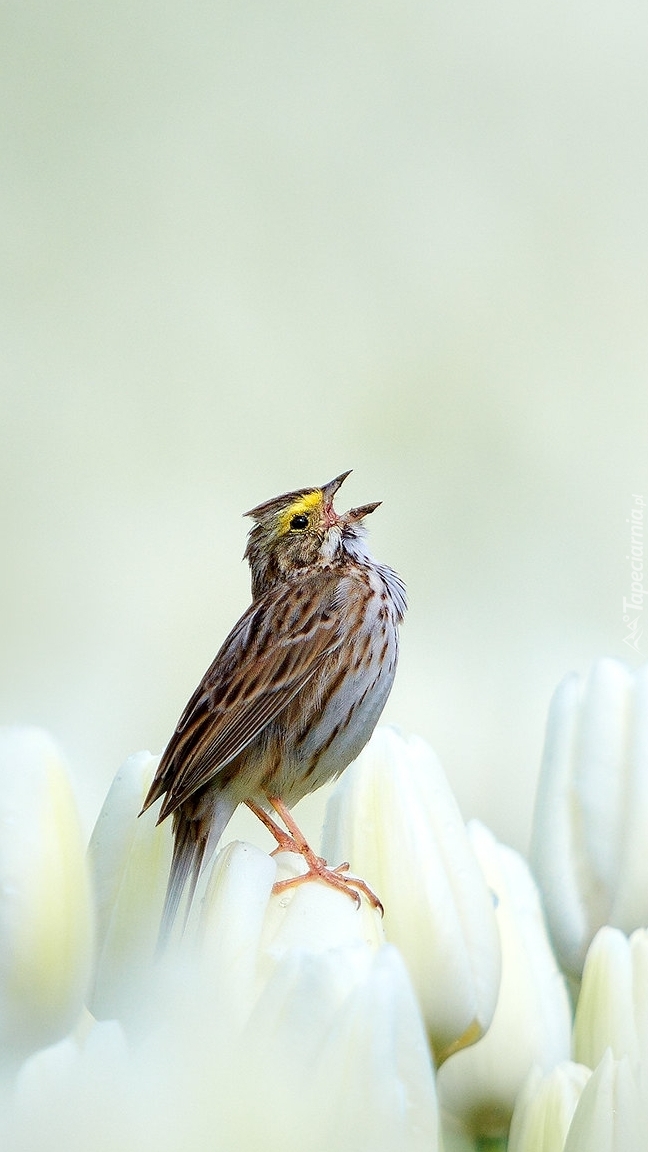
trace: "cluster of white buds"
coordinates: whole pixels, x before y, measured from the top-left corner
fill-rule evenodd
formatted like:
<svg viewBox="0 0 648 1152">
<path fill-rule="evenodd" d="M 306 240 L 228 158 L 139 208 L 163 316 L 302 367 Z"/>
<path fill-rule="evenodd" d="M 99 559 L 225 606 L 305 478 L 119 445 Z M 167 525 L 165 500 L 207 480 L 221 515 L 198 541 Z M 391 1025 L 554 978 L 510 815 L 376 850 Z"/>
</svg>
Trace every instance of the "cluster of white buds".
<svg viewBox="0 0 648 1152">
<path fill-rule="evenodd" d="M 137 818 L 158 760 L 145 752 L 130 758 L 115 777 L 86 852 L 64 763 L 49 737 L 32 730 L 6 731 L 0 743 L 0 1146 L 27 1152 L 47 1149 L 92 1147 L 149 1152 L 265 1149 L 269 1152 L 430 1152 L 474 1149 L 485 1139 L 515 1152 L 644 1152 L 648 1144 L 648 871 L 642 848 L 648 840 L 648 674 L 603 659 L 584 682 L 570 676 L 559 688 L 551 707 L 537 802 L 530 864 L 477 823 L 464 824 L 442 768 L 425 741 L 382 728 L 342 777 L 328 804 L 322 850 L 333 864 L 343 859 L 382 897 L 384 918 L 363 898 L 360 910 L 345 894 L 314 881 L 273 893 L 274 882 L 303 870 L 303 859 L 237 842 L 226 844 L 202 879 L 190 915 L 160 957 L 156 944 L 171 850 L 170 821 L 156 826 L 156 807 Z"/>
</svg>

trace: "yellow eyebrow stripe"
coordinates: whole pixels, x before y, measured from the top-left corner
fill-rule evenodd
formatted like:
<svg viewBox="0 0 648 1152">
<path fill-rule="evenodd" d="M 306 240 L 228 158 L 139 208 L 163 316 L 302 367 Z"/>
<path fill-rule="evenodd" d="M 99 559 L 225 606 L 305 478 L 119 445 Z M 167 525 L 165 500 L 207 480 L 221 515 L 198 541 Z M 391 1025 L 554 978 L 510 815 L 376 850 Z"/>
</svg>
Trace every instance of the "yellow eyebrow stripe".
<svg viewBox="0 0 648 1152">
<path fill-rule="evenodd" d="M 279 534 L 282 535 L 290 530 L 290 522 L 295 515 L 304 514 L 308 514 L 315 510 L 321 505 L 322 499 L 322 493 L 320 489 L 302 496 L 279 515 L 278 522 Z"/>
</svg>

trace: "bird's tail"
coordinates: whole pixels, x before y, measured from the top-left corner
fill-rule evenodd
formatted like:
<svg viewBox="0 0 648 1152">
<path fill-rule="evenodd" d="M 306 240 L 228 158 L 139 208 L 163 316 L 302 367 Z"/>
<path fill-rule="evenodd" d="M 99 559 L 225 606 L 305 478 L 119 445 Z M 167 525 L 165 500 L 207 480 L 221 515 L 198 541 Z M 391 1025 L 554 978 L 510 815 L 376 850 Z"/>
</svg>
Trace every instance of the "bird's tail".
<svg viewBox="0 0 648 1152">
<path fill-rule="evenodd" d="M 172 860 L 163 909 L 157 947 L 158 954 L 164 951 L 169 941 L 185 888 L 189 884 L 184 913 L 183 932 L 186 925 L 200 874 L 204 866 L 210 859 L 223 831 L 233 812 L 235 805 L 228 802 L 223 796 L 209 813 L 187 812 L 183 804 L 173 813 L 173 830 L 174 840 Z"/>
</svg>

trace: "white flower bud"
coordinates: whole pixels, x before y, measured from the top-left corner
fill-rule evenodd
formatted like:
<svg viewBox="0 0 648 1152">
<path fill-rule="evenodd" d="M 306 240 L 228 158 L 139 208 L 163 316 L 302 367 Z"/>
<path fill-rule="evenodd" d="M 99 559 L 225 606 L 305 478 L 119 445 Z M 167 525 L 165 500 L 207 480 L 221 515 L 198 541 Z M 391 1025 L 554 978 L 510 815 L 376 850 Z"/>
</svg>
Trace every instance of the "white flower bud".
<svg viewBox="0 0 648 1152">
<path fill-rule="evenodd" d="M 642 1060 L 648 1072 L 648 929 L 636 930 L 630 940 L 618 929 L 604 927 L 596 935 L 587 954 L 574 1022 L 574 1051 L 577 1059 L 593 1069 L 599 1063 L 608 1047 L 617 1059 L 626 1055 L 635 1071 Z"/>
<path fill-rule="evenodd" d="M 537 1066 L 533 1069 L 516 1101 L 510 1128 L 507 1152 L 563 1152 L 566 1137 L 574 1112 L 583 1089 L 591 1073 L 590 1069 L 580 1064 L 566 1061 L 559 1064 L 544 1078 Z"/>
<path fill-rule="evenodd" d="M 107 1147 L 133 1152 L 146 1148 L 231 1148 L 241 1152 L 332 1152 L 438 1152 L 438 1117 L 433 1071 L 423 1023 L 405 965 L 394 948 L 380 943 L 379 915 L 370 908 L 360 913 L 346 895 L 313 881 L 272 896 L 270 892 L 277 869 L 275 860 L 250 845 L 230 844 L 219 854 L 201 908 L 189 922 L 182 946 L 169 948 L 162 964 L 163 976 L 153 981 L 157 1017 L 151 1033 L 129 1046 L 118 1027 L 105 1023 L 38 1056 L 23 1069 L 16 1108 L 6 1125 L 0 1108 L 0 1142 L 21 1139 L 26 1148 L 47 1122 L 56 1148 L 95 1147 L 98 1131 Z M 279 857 L 282 872 L 301 868 L 301 862 Z"/>
<path fill-rule="evenodd" d="M 440 1069 L 438 1075 L 439 1098 L 444 1109 L 461 1120 L 475 1135 L 496 1136 L 506 1131 L 517 1096 L 529 1072 L 534 1065 L 545 1073 L 570 1056 L 571 1012 L 565 982 L 558 969 L 547 935 L 538 892 L 528 867 L 519 854 L 497 842 L 489 831 L 475 821 L 469 825 L 470 838 L 486 879 L 496 898 L 496 915 L 502 950 L 502 976 L 498 1001 L 492 1024 L 483 1038 L 473 1046 L 455 1054 Z"/>
<path fill-rule="evenodd" d="M 316 952 L 296 948 L 286 953 L 274 969 L 251 1018 L 232 1070 L 235 1084 L 254 1083 L 256 1097 L 254 1110 L 242 1108 L 240 1094 L 233 1095 L 237 1120 L 230 1123 L 237 1132 L 236 1147 L 318 1152 L 344 1148 L 359 1152 L 435 1152 L 438 1146 L 438 1118 L 433 1073 L 422 1021 L 405 966 L 395 949 L 387 945 L 375 953 L 365 945 L 352 944 Z"/>
<path fill-rule="evenodd" d="M 583 1089 L 565 1142 L 564 1152 L 645 1152 L 648 1142 L 640 1091 L 632 1072 L 628 1058 L 615 1060 L 608 1049 Z"/>
<path fill-rule="evenodd" d="M 462 818 L 439 761 L 424 740 L 413 736 L 407 741 L 391 728 L 378 729 L 356 761 L 346 770 L 328 804 L 322 851 L 329 861 L 349 860 L 352 871 L 370 885 L 385 906 L 384 927 L 386 938 L 399 948 L 407 964 L 437 1057 L 441 1061 L 450 1051 L 476 1040 L 488 1027 L 495 1007 L 500 975 L 499 944 L 492 899 L 470 846 Z"/>
<path fill-rule="evenodd" d="M 564 970 L 579 977 L 588 946 L 598 928 L 608 923 L 628 933 L 648 922 L 648 786 L 648 664 L 632 674 L 622 662 L 607 658 L 595 662 L 586 681 L 572 673 L 557 688 L 551 703 L 535 809 L 531 861 L 543 895 L 552 937 Z"/>
<path fill-rule="evenodd" d="M 359 1152 L 435 1151 L 438 1123 L 433 1071 L 419 1009 L 404 965 L 395 950 L 383 945 L 380 915 L 364 899 L 360 910 L 346 894 L 313 880 L 272 895 L 274 879 L 300 874 L 306 868 L 303 859 L 283 852 L 272 858 L 251 845 L 233 842 L 218 853 L 202 902 L 190 916 L 183 947 L 176 954 L 177 972 L 163 1032 L 157 1036 L 152 1060 L 161 1060 L 159 1077 L 182 1075 L 181 1092 L 190 1099 L 207 1060 L 216 1060 L 215 1091 L 210 1111 L 204 1109 L 192 1137 L 199 1143 L 215 1124 L 236 1149 L 324 1152 L 344 1146 Z M 249 1106 L 249 1085 L 254 1085 L 254 1106 Z"/>
<path fill-rule="evenodd" d="M 97 912 L 97 953 L 93 983 L 88 1003 L 97 1018 L 117 1017 L 132 1022 L 144 1011 L 146 987 L 150 979 L 150 967 L 155 951 L 171 857 L 172 840 L 170 820 L 156 827 L 159 803 L 137 818 L 159 759 L 143 751 L 130 757 L 119 770 L 109 790 L 93 830 L 88 852 Z"/>
<path fill-rule="evenodd" d="M 4 729 L 0 734 L 0 1051 L 9 1062 L 64 1035 L 79 1015 L 88 981 L 92 952 L 92 908 L 80 824 L 67 772 L 56 745 L 47 734 L 36 729 Z"/>
</svg>

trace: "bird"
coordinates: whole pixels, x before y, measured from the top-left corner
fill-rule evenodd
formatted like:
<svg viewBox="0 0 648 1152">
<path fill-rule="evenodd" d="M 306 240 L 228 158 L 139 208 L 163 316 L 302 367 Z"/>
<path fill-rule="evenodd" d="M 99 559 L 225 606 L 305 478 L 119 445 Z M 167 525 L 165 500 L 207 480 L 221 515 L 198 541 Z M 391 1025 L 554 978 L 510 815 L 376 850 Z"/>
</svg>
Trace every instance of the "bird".
<svg viewBox="0 0 648 1152">
<path fill-rule="evenodd" d="M 186 706 L 159 763 L 142 808 L 142 813 L 163 796 L 157 823 L 172 817 L 173 852 L 161 923 L 159 945 L 166 946 L 186 887 L 185 925 L 199 878 L 238 804 L 246 804 L 274 835 L 277 849 L 299 852 L 308 864 L 305 875 L 275 884 L 275 890 L 316 878 L 350 893 L 360 904 L 359 889 L 381 908 L 380 902 L 362 880 L 347 875 L 348 863 L 331 868 L 308 844 L 289 811 L 302 798 L 338 776 L 356 758 L 369 739 L 392 689 L 398 657 L 399 629 L 407 607 L 405 584 L 397 572 L 373 559 L 367 548 L 365 518 L 379 507 L 380 500 L 337 514 L 332 501 L 351 469 L 322 486 L 302 488 L 265 501 L 244 514 L 253 520 L 244 555 L 251 570 L 251 604 L 230 632 Z"/>
</svg>

